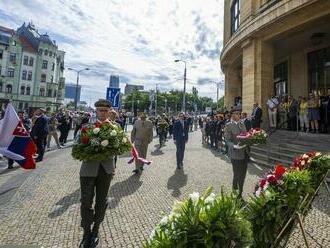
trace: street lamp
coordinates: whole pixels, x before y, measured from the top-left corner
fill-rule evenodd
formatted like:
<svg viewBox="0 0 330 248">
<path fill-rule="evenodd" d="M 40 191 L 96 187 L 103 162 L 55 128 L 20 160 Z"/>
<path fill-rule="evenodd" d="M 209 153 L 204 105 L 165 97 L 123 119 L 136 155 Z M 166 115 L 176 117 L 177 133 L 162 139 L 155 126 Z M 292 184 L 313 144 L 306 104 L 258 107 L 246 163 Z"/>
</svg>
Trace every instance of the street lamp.
<svg viewBox="0 0 330 248">
<path fill-rule="evenodd" d="M 167 99 L 165 97 L 165 113 L 167 113 Z"/>
<path fill-rule="evenodd" d="M 85 68 L 80 70 L 77 70 L 72 68 L 68 68 L 68 70 L 71 70 L 76 72 L 77 74 L 76 90 L 75 95 L 75 102 L 74 100 L 75 111 L 77 110 L 78 94 L 79 77 L 80 72 L 81 72 L 85 70 L 90 70 L 89 68 Z"/>
<path fill-rule="evenodd" d="M 184 83 L 183 98 L 182 110 L 185 114 L 186 112 L 186 102 L 185 98 L 186 92 L 186 61 L 182 60 L 178 60 L 178 59 L 173 62 L 183 62 L 185 64 L 184 75 Z"/>
<path fill-rule="evenodd" d="M 219 107 L 218 103 L 219 101 L 219 89 L 222 84 L 223 86 L 223 81 L 219 82 L 211 81 L 211 82 L 216 84 L 217 88 L 217 110 Z"/>
</svg>

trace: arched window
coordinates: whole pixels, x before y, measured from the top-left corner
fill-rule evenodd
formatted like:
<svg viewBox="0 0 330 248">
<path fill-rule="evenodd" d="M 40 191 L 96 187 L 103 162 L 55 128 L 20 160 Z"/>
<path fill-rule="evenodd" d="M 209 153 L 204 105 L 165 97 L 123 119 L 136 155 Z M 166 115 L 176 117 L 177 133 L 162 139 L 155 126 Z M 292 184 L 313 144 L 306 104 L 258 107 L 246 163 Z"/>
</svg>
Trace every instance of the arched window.
<svg viewBox="0 0 330 248">
<path fill-rule="evenodd" d="M 26 95 L 30 95 L 30 86 L 27 86 L 26 89 Z"/>
<path fill-rule="evenodd" d="M 54 97 L 57 97 L 57 90 L 54 90 Z"/>
<path fill-rule="evenodd" d="M 40 96 L 45 96 L 45 89 L 44 88 L 40 88 Z"/>
<path fill-rule="evenodd" d="M 0 92 L 4 91 L 3 90 L 3 84 L 4 83 L 0 82 Z"/>
<path fill-rule="evenodd" d="M 8 93 L 12 93 L 12 85 L 8 84 L 7 83 L 5 92 Z"/>
<path fill-rule="evenodd" d="M 21 86 L 20 89 L 20 94 L 23 95 L 25 94 L 25 86 Z"/>
</svg>

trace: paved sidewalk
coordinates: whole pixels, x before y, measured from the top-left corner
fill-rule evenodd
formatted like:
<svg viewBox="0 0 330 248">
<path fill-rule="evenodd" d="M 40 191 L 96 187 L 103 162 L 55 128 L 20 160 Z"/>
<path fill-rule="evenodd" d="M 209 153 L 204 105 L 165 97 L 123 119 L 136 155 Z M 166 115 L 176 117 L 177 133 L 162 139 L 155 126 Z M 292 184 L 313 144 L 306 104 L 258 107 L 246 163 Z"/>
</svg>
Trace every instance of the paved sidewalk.
<svg viewBox="0 0 330 248">
<path fill-rule="evenodd" d="M 109 207 L 106 212 L 106 216 L 101 228 L 101 247 L 141 247 L 144 240 L 148 238 L 151 231 L 164 214 L 169 213 L 174 201 L 182 199 L 194 191 L 203 192 L 209 185 L 213 185 L 218 193 L 222 184 L 228 191 L 231 187 L 232 173 L 231 165 L 225 158 L 201 145 L 201 136 L 199 131 L 190 134 L 185 157 L 184 170 L 175 170 L 175 147 L 171 139 L 164 148 L 158 150 L 157 139 L 149 146 L 148 158 L 154 161 L 152 165 L 146 166 L 142 176 L 133 176 L 131 172 L 134 166 L 126 164 L 129 158 L 128 153 L 118 159 L 117 170 L 109 192 Z M 70 154 L 71 148 L 46 153 L 44 162 L 38 163 L 38 168 L 33 171 L 26 171 L 19 169 L 6 174 L 0 174 L 0 244 L 31 245 L 37 245 L 47 247 L 77 247 L 81 238 L 79 203 L 80 194 L 79 187 L 79 172 L 80 162 L 72 160 Z M 307 225 L 314 229 L 313 239 L 321 238 L 318 242 L 328 246 L 330 238 L 323 235 L 330 233 L 329 216 L 329 202 L 323 201 L 323 205 L 318 205 L 310 212 L 312 217 L 306 217 Z M 250 165 L 245 185 L 245 195 L 252 193 L 256 181 L 263 173 L 263 169 Z M 10 184 L 19 178 L 24 178 L 24 182 L 17 186 Z M 313 220 L 317 220 L 319 224 L 315 226 Z M 317 227 L 322 226 L 322 231 Z"/>
</svg>

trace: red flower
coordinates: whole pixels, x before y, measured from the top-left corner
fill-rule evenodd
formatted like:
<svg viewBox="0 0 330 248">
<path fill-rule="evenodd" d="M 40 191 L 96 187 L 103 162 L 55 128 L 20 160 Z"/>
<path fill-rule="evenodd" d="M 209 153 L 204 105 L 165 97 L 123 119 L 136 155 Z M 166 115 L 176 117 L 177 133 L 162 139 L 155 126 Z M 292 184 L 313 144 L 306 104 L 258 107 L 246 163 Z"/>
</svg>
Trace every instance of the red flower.
<svg viewBox="0 0 330 248">
<path fill-rule="evenodd" d="M 295 167 L 299 167 L 300 165 L 300 158 L 296 158 L 294 161 L 294 165 Z"/>
<path fill-rule="evenodd" d="M 88 131 L 90 129 L 86 127 L 84 127 L 81 129 L 81 133 L 84 133 Z"/>
<path fill-rule="evenodd" d="M 275 185 L 277 181 L 275 177 L 275 176 L 272 175 L 268 177 L 268 181 L 270 185 Z"/>
<path fill-rule="evenodd" d="M 82 143 L 87 144 L 89 141 L 90 140 L 89 137 L 85 136 L 83 137 L 82 138 Z"/>
<path fill-rule="evenodd" d="M 266 182 L 265 178 L 264 180 L 263 178 L 260 183 L 260 187 L 264 188 L 263 187 L 265 186 Z"/>
<path fill-rule="evenodd" d="M 316 153 L 317 152 L 310 152 L 306 154 L 310 157 L 315 157 Z"/>
<path fill-rule="evenodd" d="M 261 131 L 261 128 L 256 128 L 253 130 L 257 131 Z"/>
<path fill-rule="evenodd" d="M 286 169 L 282 166 L 284 165 L 278 164 L 277 166 L 274 174 L 276 179 L 280 179 L 284 174 L 286 171 Z"/>
<path fill-rule="evenodd" d="M 95 122 L 94 126 L 95 124 L 95 127 L 101 127 L 102 125 L 102 123 L 100 122 Z"/>
</svg>

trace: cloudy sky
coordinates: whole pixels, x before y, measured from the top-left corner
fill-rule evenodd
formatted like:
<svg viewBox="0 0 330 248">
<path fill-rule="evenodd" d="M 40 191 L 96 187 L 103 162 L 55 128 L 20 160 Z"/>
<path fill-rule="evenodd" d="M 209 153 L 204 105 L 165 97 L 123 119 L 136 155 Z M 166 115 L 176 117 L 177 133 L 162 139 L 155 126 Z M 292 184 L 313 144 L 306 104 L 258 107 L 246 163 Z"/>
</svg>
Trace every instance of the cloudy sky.
<svg viewBox="0 0 330 248">
<path fill-rule="evenodd" d="M 110 74 L 120 74 L 121 85 L 123 89 L 126 83 L 144 85 L 146 89 L 154 89 L 157 83 L 161 91 L 183 88 L 183 79 L 184 63 L 174 63 L 174 59 L 183 59 L 187 61 L 187 91 L 191 91 L 192 86 L 197 86 L 201 95 L 216 98 L 216 85 L 210 81 L 220 81 L 224 76 L 220 73 L 219 56 L 222 47 L 223 15 L 223 0 L 217 0 L 55 0 L 0 0 L 0 25 L 16 29 L 24 22 L 32 21 L 41 33 L 47 32 L 56 41 L 60 49 L 66 51 L 65 66 L 80 69 L 88 66 L 92 70 L 81 74 L 80 82 L 83 86 L 82 99 L 89 103 L 104 97 Z M 67 84 L 76 81 L 76 74 L 66 69 L 65 74 Z"/>
</svg>

